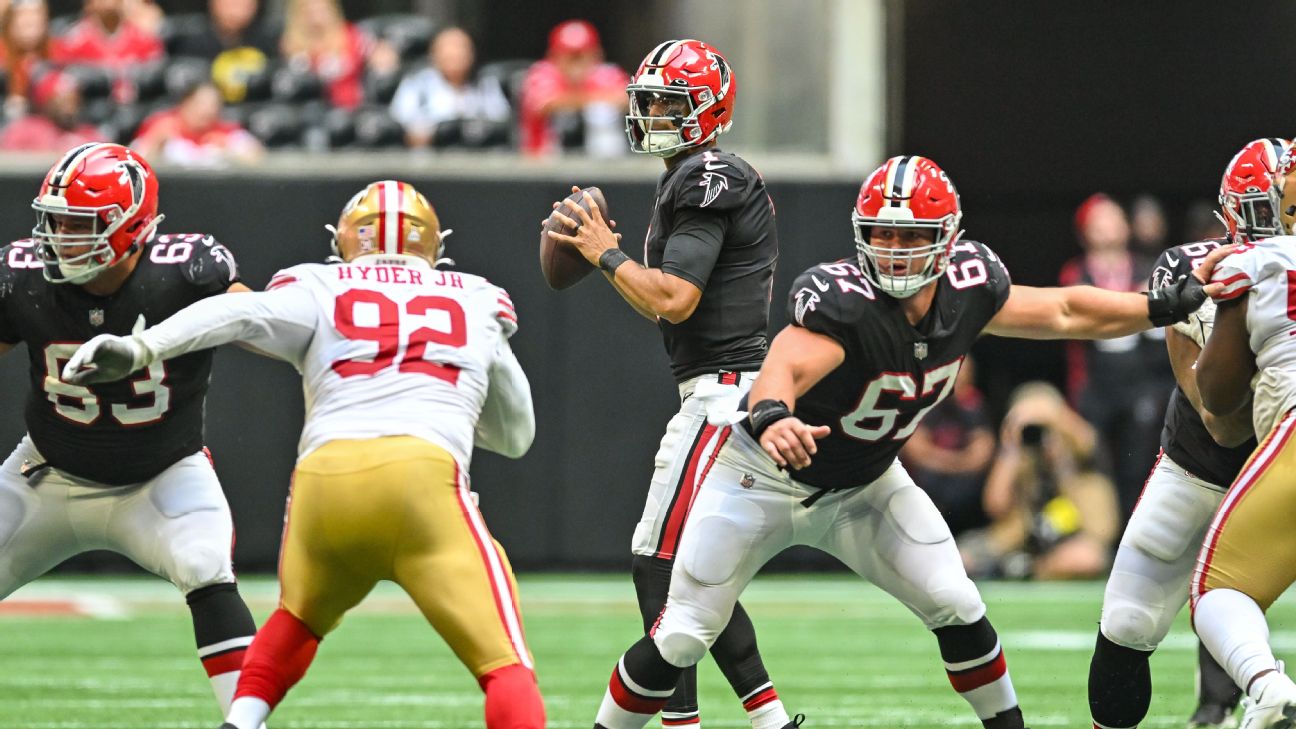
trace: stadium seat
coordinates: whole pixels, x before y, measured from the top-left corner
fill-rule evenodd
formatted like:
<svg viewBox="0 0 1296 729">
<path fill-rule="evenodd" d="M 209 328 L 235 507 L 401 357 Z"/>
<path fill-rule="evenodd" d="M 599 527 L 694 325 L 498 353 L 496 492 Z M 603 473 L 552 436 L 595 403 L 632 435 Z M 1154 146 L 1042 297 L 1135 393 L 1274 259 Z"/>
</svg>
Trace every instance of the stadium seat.
<svg viewBox="0 0 1296 729">
<path fill-rule="evenodd" d="M 210 65 L 206 60 L 195 58 L 174 58 L 167 63 L 164 73 L 164 85 L 167 95 L 174 99 L 179 99 L 197 84 L 210 78 Z"/>
<path fill-rule="evenodd" d="M 337 148 L 349 146 L 355 142 L 356 134 L 354 115 L 349 109 L 333 108 L 326 112 L 320 125 L 323 131 L 324 137 L 329 148 Z"/>
<path fill-rule="evenodd" d="M 385 108 L 377 107 L 362 107 L 354 115 L 355 141 L 357 146 L 371 149 L 399 147 L 404 147 L 404 131 L 400 124 L 392 119 Z"/>
<path fill-rule="evenodd" d="M 96 98 L 87 100 L 82 103 L 81 115 L 84 120 L 92 125 L 99 126 L 107 124 L 115 112 L 117 106 L 109 98 Z"/>
<path fill-rule="evenodd" d="M 528 70 L 535 61 L 527 59 L 507 59 L 484 64 L 478 68 L 477 75 L 479 79 L 493 78 L 497 81 L 511 106 L 516 110 L 518 103 L 522 83 Z"/>
<path fill-rule="evenodd" d="M 136 100 L 142 102 L 151 102 L 163 96 L 166 91 L 165 75 L 167 66 L 164 62 L 141 65 L 130 68 L 128 72 L 128 79 L 134 87 Z"/>
<path fill-rule="evenodd" d="M 402 72 L 398 70 L 394 73 L 386 74 L 367 73 L 364 81 L 365 103 L 380 105 L 390 105 L 402 78 Z"/>
<path fill-rule="evenodd" d="M 198 35 L 203 32 L 209 22 L 206 13 L 185 13 L 165 16 L 159 30 L 159 36 L 165 46 L 168 56 L 175 57 L 179 39 L 184 36 Z"/>
<path fill-rule="evenodd" d="M 271 99 L 271 81 L 276 65 L 272 62 L 267 64 L 265 68 L 247 74 L 244 100 L 248 102 L 265 101 Z"/>
<path fill-rule="evenodd" d="M 513 125 L 509 122 L 498 122 L 480 119 L 462 119 L 443 122 L 437 125 L 431 144 L 436 148 L 458 147 L 467 148 L 481 148 L 507 146 L 510 142 L 510 131 Z"/>
<path fill-rule="evenodd" d="M 156 102 L 152 104 L 135 103 L 131 104 L 119 104 L 114 107 L 111 115 L 103 127 L 109 138 L 122 144 L 129 144 L 133 139 L 135 134 L 143 120 L 153 113 L 169 106 L 168 102 Z"/>
<path fill-rule="evenodd" d="M 87 102 L 96 99 L 107 99 L 112 91 L 112 80 L 108 71 L 100 67 L 84 65 L 73 65 L 65 68 L 64 71 L 73 77 L 76 81 L 83 100 Z"/>
<path fill-rule="evenodd" d="M 271 98 L 277 101 L 298 103 L 321 98 L 323 91 L 323 85 L 318 76 L 308 69 L 294 67 L 290 64 L 281 64 L 271 72 L 270 83 Z"/>
<path fill-rule="evenodd" d="M 408 61 L 425 56 L 430 42 L 437 29 L 434 22 L 426 16 L 414 14 L 393 14 L 377 15 L 357 22 L 361 30 L 378 39 L 384 40 L 391 44 L 403 60 Z"/>
<path fill-rule="evenodd" d="M 305 127 L 303 115 L 294 105 L 283 103 L 270 103 L 252 112 L 248 117 L 247 129 L 254 135 L 268 148 L 295 146 L 300 144 Z"/>
</svg>

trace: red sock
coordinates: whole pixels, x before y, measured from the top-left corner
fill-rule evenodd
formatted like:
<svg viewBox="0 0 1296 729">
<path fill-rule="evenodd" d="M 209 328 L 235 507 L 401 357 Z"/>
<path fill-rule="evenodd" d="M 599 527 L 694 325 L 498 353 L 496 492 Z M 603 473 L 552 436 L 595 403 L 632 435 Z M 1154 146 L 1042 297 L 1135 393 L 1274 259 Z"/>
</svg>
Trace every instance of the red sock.
<svg viewBox="0 0 1296 729">
<path fill-rule="evenodd" d="M 290 688 L 301 680 L 314 657 L 320 640 L 298 618 L 281 608 L 274 612 L 257 633 L 246 654 L 235 698 L 248 696 L 264 700 L 272 709 L 279 703 Z"/>
<path fill-rule="evenodd" d="M 545 711 L 534 673 L 520 664 L 515 664 L 489 672 L 479 678 L 479 683 L 485 693 L 485 721 L 487 729 L 542 729 L 545 725 Z"/>
</svg>

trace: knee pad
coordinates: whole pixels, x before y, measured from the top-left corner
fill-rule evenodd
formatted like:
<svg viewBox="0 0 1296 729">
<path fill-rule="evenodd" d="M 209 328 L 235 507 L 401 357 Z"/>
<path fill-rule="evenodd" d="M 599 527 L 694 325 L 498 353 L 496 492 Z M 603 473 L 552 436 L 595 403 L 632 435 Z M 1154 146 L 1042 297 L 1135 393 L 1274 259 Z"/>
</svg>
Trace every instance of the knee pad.
<svg viewBox="0 0 1296 729">
<path fill-rule="evenodd" d="M 886 509 L 887 514 L 904 537 L 918 544 L 937 544 L 953 538 L 950 530 L 942 515 L 926 493 L 914 486 L 899 489 L 889 500 Z"/>
<path fill-rule="evenodd" d="M 1136 650 L 1149 651 L 1155 650 L 1168 632 L 1181 604 L 1169 605 L 1164 587 L 1148 577 L 1124 571 L 1113 571 L 1110 575 L 1103 606 L 1100 627 L 1102 634 L 1118 645 Z"/>
<path fill-rule="evenodd" d="M 675 631 L 664 631 L 660 629 L 652 637 L 663 659 L 670 664 L 679 668 L 685 668 L 697 664 L 707 652 L 709 646 L 701 639 L 688 633 Z"/>
<path fill-rule="evenodd" d="M 228 551 L 219 549 L 206 545 L 193 545 L 179 551 L 173 555 L 171 573 L 166 576 L 182 593 L 188 593 L 200 588 L 219 583 L 235 582 Z"/>
<path fill-rule="evenodd" d="M 964 625 L 973 623 L 985 616 L 986 607 L 975 584 L 960 570 L 958 574 L 936 575 L 928 584 L 928 593 L 938 608 L 934 614 L 922 616 L 928 630 L 953 625 Z"/>
</svg>

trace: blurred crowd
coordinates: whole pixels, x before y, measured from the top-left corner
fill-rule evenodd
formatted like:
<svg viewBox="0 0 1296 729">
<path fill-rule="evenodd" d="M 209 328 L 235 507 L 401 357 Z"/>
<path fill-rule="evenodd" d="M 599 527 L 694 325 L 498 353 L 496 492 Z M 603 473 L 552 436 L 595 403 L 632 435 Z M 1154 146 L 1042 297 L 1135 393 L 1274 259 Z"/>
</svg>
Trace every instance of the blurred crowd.
<svg viewBox="0 0 1296 729">
<path fill-rule="evenodd" d="M 1013 390 L 999 424 L 976 385 L 975 362 L 968 356 L 950 397 L 938 403 L 920 424 L 900 455 L 910 473 L 938 506 L 955 535 L 971 576 L 1028 579 L 1079 579 L 1105 576 L 1117 543 L 1158 456 L 1164 416 L 1175 381 L 1166 352 L 1163 331 L 1154 329 L 1120 339 L 1068 343 L 1066 391 L 1044 382 L 1028 382 Z M 1079 203 L 1073 220 L 1079 253 L 1059 271 L 1059 285 L 1087 284 L 1119 291 L 1145 291 L 1157 257 L 1170 245 L 1222 237 L 1226 231 L 1208 201 L 1190 207 L 1181 228 L 1183 240 L 1172 240 L 1163 205 L 1152 196 L 1138 196 L 1126 205 L 1100 192 Z"/>
<path fill-rule="evenodd" d="M 605 61 L 598 31 L 586 21 L 570 20 L 550 30 L 546 57 L 477 64 L 473 37 L 458 27 L 437 28 L 427 16 L 393 14 L 347 19 L 338 0 L 286 0 L 282 17 L 270 17 L 258 0 L 210 0 L 207 13 L 170 15 L 154 0 L 85 0 L 79 15 L 51 18 L 45 0 L 0 0 L 0 88 L 4 96 L 0 150 L 58 152 L 83 141 L 104 140 L 133 145 L 152 159 L 190 166 L 220 166 L 257 161 L 268 148 L 332 149 L 339 148 L 511 149 L 530 155 L 581 154 L 603 157 L 623 154 L 626 71 Z"/>
</svg>

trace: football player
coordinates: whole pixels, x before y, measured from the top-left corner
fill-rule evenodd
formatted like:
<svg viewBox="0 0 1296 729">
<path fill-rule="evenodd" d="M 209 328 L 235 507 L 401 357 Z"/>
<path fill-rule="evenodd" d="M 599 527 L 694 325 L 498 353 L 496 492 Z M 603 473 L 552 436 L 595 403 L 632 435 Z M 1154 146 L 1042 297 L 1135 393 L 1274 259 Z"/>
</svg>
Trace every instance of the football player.
<svg viewBox="0 0 1296 729">
<path fill-rule="evenodd" d="M 61 382 L 58 372 L 80 344 L 102 333 L 126 334 L 142 323 L 161 321 L 190 303 L 229 291 L 244 291 L 231 253 L 207 234 L 157 235 L 159 181 L 144 158 L 117 144 L 91 143 L 71 149 L 49 170 L 32 205 L 37 215 L 32 237 L 0 248 L 0 354 L 26 342 L 31 386 L 25 409 L 27 434 L 0 468 L 0 600 L 75 554 L 100 548 L 115 551 L 174 584 L 184 596 L 191 612 L 198 653 L 223 712 L 228 707 L 255 624 L 237 589 L 232 564 L 233 527 L 230 512 L 203 440 L 203 409 L 212 367 L 210 352 L 154 364 L 131 381 L 90 387 Z"/>
<path fill-rule="evenodd" d="M 613 673 L 594 726 L 609 729 L 639 729 L 659 709 L 682 668 L 697 662 L 724 626 L 738 596 L 763 564 L 790 545 L 803 544 L 824 550 L 901 601 L 933 631 L 951 684 L 987 728 L 1021 729 L 1022 717 L 999 642 L 975 585 L 967 577 L 950 532 L 937 509 L 895 458 L 923 414 L 949 394 L 964 357 L 980 333 L 1032 338 L 1110 338 L 1180 321 L 1207 296 L 1201 282 L 1226 249 L 1208 255 L 1199 274 L 1145 296 L 1086 287 L 1038 288 L 1012 285 L 1002 261 L 984 244 L 960 239 L 961 207 L 954 187 L 940 167 L 924 157 L 900 156 L 890 159 L 865 180 L 852 214 L 858 256 L 813 267 L 798 277 L 788 301 L 789 324 L 775 339 L 749 395 L 749 413 L 734 414 L 703 455 L 698 496 L 674 566 L 667 605 L 653 629 L 624 654 Z"/>
<path fill-rule="evenodd" d="M 1120 543 L 1106 587 L 1100 626 L 1089 675 L 1089 698 L 1093 725 L 1098 729 L 1135 728 L 1147 714 L 1152 691 L 1149 660 L 1188 598 L 1189 581 L 1205 531 L 1225 492 L 1256 445 L 1248 407 L 1220 418 L 1202 408 L 1193 367 L 1210 332 L 1215 308 L 1210 301 L 1186 320 L 1166 329 L 1166 344 L 1178 385 L 1167 408 L 1160 453 Z M 1247 243 L 1279 234 L 1278 221 L 1269 197 L 1273 172 L 1291 145 L 1287 140 L 1265 138 L 1249 142 L 1230 161 L 1221 180 L 1219 203 L 1228 238 L 1200 241 L 1171 248 L 1162 254 L 1152 274 L 1151 288 L 1167 285 L 1190 272 L 1200 259 L 1224 243 Z M 1199 649 L 1199 707 L 1188 723 L 1190 727 L 1229 726 L 1241 692 L 1205 649 Z"/>
<path fill-rule="evenodd" d="M 742 158 L 717 146 L 718 137 L 731 126 L 737 88 L 736 78 L 724 57 L 708 44 L 695 40 L 662 42 L 646 56 L 627 88 L 630 104 L 625 126 L 633 151 L 662 157 L 666 169 L 659 181 L 642 263 L 630 260 L 599 211 L 583 237 L 553 235 L 576 246 L 590 263 L 601 267 L 612 286 L 632 307 L 659 326 L 678 387 L 680 410 L 671 418 L 656 455 L 646 506 L 632 538 L 632 574 L 645 631 L 650 628 L 664 606 L 672 567 L 693 500 L 704 454 L 718 435 L 718 428 L 707 423 L 707 408 L 732 406 L 748 389 L 767 351 L 768 314 L 773 274 L 778 252 L 773 203 L 759 174 Z M 751 619 L 738 604 L 728 625 L 711 648 L 712 656 L 742 702 L 754 729 L 781 729 L 791 722 L 761 660 Z M 698 726 L 695 668 L 684 670 L 662 716 L 664 726 Z M 576 206 L 569 205 L 556 213 L 569 223 Z"/>
<path fill-rule="evenodd" d="M 442 241 L 436 212 L 410 184 L 387 180 L 368 185 L 346 204 L 335 230 L 336 265 L 303 264 L 278 272 L 265 292 L 204 300 L 138 335 L 127 338 L 106 335 L 87 342 L 64 370 L 74 382 L 114 379 L 235 340 L 293 364 L 303 375 L 308 407 L 293 478 L 280 559 L 281 604 L 257 634 L 249 650 L 225 728 L 256 729 L 306 671 L 321 639 L 382 579 L 399 583 L 478 681 L 484 692 L 487 729 L 540 729 L 545 715 L 524 636 L 512 570 L 501 546 L 491 536 L 468 487 L 468 472 L 474 444 L 516 459 L 530 447 L 536 427 L 528 382 L 507 343 L 518 324 L 508 293 L 478 276 L 435 269 Z"/>
<path fill-rule="evenodd" d="M 1190 586 L 1194 628 L 1203 642 L 1251 700 L 1242 720 L 1243 729 L 1296 726 L 1296 685 L 1271 653 L 1265 611 L 1296 579 L 1296 547 L 1289 520 L 1296 507 L 1296 377 L 1296 324 L 1290 304 L 1296 278 L 1296 237 L 1292 236 L 1296 203 L 1296 156 L 1289 148 L 1278 166 L 1269 197 L 1283 234 L 1247 246 L 1218 264 L 1214 279 L 1227 286 L 1218 294 L 1214 328 L 1197 362 L 1197 383 L 1204 408 L 1217 417 L 1231 417 L 1239 411 L 1249 412 L 1260 442 L 1225 495 L 1205 535 Z"/>
</svg>

